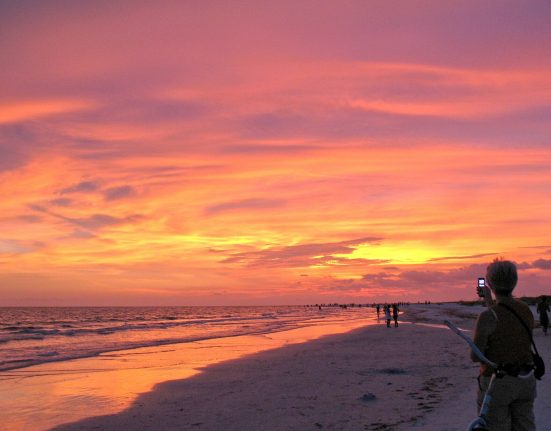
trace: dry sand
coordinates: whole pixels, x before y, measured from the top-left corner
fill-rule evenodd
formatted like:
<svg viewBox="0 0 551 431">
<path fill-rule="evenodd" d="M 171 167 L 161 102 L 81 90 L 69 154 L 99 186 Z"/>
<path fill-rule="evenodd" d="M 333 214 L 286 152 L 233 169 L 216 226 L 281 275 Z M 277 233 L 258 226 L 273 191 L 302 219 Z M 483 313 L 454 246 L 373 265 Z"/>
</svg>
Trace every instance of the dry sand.
<svg viewBox="0 0 551 431">
<path fill-rule="evenodd" d="M 476 415 L 475 398 L 477 366 L 469 362 L 467 344 L 440 323 L 447 317 L 462 328 L 472 329 L 475 316 L 482 308 L 446 304 L 441 305 L 414 305 L 409 308 L 398 328 L 388 328 L 383 324 L 359 329 L 343 335 L 328 336 L 308 343 L 294 345 L 207 367 L 202 373 L 187 379 L 162 383 L 149 392 L 140 396 L 130 408 L 118 414 L 87 419 L 78 423 L 59 426 L 55 430 L 206 430 L 213 431 L 274 430 L 395 430 L 462 431 Z M 537 422 L 540 430 L 551 429 L 551 395 L 546 378 L 538 386 L 539 395 L 536 405 Z M 536 341 L 545 359 L 551 358 L 551 337 L 544 338 L 536 329 Z"/>
</svg>

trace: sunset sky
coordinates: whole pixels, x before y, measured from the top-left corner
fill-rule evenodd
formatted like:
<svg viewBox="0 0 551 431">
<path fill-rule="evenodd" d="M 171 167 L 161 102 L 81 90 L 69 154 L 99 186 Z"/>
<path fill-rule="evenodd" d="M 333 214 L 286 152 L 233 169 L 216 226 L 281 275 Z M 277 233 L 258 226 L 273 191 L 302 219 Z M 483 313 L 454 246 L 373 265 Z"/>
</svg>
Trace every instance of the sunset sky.
<svg viewBox="0 0 551 431">
<path fill-rule="evenodd" d="M 296 1 L 8 1 L 0 0 L 0 305 L 222 305 L 475 299 L 476 278 L 485 274 L 486 263 L 499 256 L 516 261 L 520 267 L 518 296 L 551 293 L 551 2 L 466 0 Z"/>
</svg>

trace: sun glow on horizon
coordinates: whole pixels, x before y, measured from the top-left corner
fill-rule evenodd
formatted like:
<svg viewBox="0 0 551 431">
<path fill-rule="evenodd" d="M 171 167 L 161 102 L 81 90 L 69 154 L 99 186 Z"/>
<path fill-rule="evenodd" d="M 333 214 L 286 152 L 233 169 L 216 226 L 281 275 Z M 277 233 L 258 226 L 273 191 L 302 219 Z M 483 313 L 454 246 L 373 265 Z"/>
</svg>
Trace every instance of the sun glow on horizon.
<svg viewBox="0 0 551 431">
<path fill-rule="evenodd" d="M 450 255 L 450 251 L 447 252 L 421 244 L 417 241 L 404 241 L 394 244 L 376 245 L 360 245 L 351 253 L 347 255 L 335 255 L 347 259 L 361 259 L 382 261 L 376 265 L 389 265 L 398 264 L 402 265 L 427 263 L 434 259 Z M 451 250 L 452 253 L 457 250 Z"/>
</svg>

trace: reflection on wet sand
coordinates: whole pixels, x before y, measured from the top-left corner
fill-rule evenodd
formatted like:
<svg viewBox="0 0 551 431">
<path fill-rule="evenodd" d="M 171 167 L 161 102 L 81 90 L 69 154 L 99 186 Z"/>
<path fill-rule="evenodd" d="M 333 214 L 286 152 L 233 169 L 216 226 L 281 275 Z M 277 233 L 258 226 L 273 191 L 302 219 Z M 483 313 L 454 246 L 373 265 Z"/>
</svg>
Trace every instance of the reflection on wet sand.
<svg viewBox="0 0 551 431">
<path fill-rule="evenodd" d="M 0 411 L 11 412 L 3 418 L 3 426 L 6 431 L 24 430 L 29 431 L 45 430 L 56 425 L 100 414 L 104 415 L 118 412 L 129 406 L 139 394 L 150 391 L 154 385 L 163 381 L 184 379 L 200 373 L 201 369 L 209 365 L 238 358 L 249 354 L 315 339 L 328 334 L 342 333 L 374 322 L 374 318 L 342 322 L 321 322 L 317 325 L 263 335 L 251 335 L 213 339 L 189 343 L 144 348 L 108 353 L 92 358 L 45 364 L 0 374 Z"/>
</svg>

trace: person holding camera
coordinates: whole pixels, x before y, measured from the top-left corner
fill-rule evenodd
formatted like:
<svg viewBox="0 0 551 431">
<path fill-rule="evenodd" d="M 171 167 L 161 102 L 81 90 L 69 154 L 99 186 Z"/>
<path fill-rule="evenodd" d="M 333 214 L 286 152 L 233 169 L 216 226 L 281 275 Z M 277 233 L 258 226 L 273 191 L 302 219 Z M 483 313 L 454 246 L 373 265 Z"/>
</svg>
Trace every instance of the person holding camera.
<svg viewBox="0 0 551 431">
<path fill-rule="evenodd" d="M 493 431 L 532 431 L 536 429 L 534 414 L 534 402 L 536 395 L 536 379 L 533 373 L 533 360 L 531 350 L 531 337 L 524 325 L 531 331 L 534 325 L 534 319 L 531 311 L 526 304 L 513 298 L 512 293 L 518 281 L 518 277 L 515 264 L 509 261 L 496 259 L 487 268 L 486 280 L 487 285 L 481 286 L 481 293 L 488 308 L 478 316 L 474 338 L 474 342 L 489 360 L 502 366 L 506 372 L 505 376 L 495 379 L 491 389 L 491 400 L 486 417 L 488 428 Z M 478 379 L 479 385 L 477 400 L 479 410 L 489 385 L 493 370 L 487 365 L 481 362 L 481 371 Z M 480 362 L 479 358 L 471 351 L 471 359 L 475 362 Z M 496 304 L 492 299 L 492 291 L 496 297 Z"/>
</svg>

